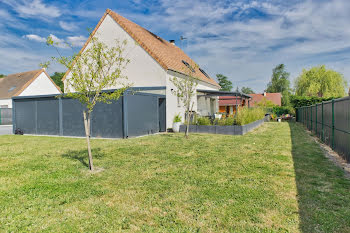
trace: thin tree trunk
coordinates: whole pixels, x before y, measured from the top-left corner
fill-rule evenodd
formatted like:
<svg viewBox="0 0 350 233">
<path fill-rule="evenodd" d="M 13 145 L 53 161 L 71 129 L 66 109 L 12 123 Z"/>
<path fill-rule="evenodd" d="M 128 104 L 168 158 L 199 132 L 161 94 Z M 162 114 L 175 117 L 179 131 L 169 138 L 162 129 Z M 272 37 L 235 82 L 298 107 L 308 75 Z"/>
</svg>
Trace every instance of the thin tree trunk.
<svg viewBox="0 0 350 233">
<path fill-rule="evenodd" d="M 92 172 L 94 170 L 93 163 L 92 155 L 91 151 L 90 140 L 90 113 L 87 113 L 87 111 L 83 111 L 84 119 L 84 123 L 86 136 L 88 151 L 89 164 L 89 168 Z"/>
</svg>

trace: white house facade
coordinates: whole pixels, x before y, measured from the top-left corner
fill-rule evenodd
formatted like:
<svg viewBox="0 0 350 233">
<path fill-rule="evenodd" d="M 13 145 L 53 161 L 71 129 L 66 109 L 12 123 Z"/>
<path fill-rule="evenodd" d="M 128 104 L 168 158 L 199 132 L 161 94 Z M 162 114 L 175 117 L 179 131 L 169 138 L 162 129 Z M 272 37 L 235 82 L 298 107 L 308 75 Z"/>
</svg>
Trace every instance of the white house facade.
<svg viewBox="0 0 350 233">
<path fill-rule="evenodd" d="M 165 87 L 164 89 L 155 91 L 166 96 L 166 127 L 171 129 L 174 116 L 179 113 L 184 118 L 185 108 L 178 102 L 178 98 L 173 94 L 174 86 L 170 79 L 174 77 L 179 78 L 185 78 L 189 68 L 184 64 L 195 64 L 195 62 L 189 57 L 176 45 L 165 40 L 123 17 L 108 9 L 99 22 L 92 34 L 102 42 L 110 46 L 115 45 L 115 41 L 127 41 L 126 54 L 130 62 L 124 71 L 124 75 L 128 77 L 128 81 L 134 87 Z M 208 115 L 213 114 L 218 111 L 218 102 L 216 97 L 199 97 L 194 99 L 194 111 L 202 115 Z M 208 90 L 219 90 L 220 86 L 199 67 L 193 70 L 192 76 L 198 78 L 198 85 L 197 89 Z M 72 91 L 68 81 L 71 75 L 68 70 L 62 81 L 64 82 L 65 92 Z M 88 39 L 81 52 L 88 48 L 90 39 Z M 116 89 L 120 87 L 114 86 L 107 89 Z"/>
<path fill-rule="evenodd" d="M 5 77 L 0 79 L 0 108 L 12 108 L 12 97 L 21 96 L 30 96 L 43 95 L 58 94 L 62 93 L 60 89 L 53 81 L 43 68 L 38 70 L 30 71 L 21 73 L 11 74 Z"/>
</svg>

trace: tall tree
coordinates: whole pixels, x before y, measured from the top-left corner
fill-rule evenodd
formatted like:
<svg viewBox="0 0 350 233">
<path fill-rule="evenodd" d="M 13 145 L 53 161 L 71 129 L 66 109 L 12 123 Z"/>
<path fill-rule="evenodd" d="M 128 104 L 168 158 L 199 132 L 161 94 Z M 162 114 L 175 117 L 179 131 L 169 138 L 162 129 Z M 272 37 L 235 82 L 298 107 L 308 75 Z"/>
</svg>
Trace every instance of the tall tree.
<svg viewBox="0 0 350 233">
<path fill-rule="evenodd" d="M 227 77 L 222 74 L 216 74 L 216 76 L 218 80 L 219 84 L 221 87 L 220 91 L 231 91 L 233 87 L 232 84 L 232 83 Z"/>
<path fill-rule="evenodd" d="M 249 94 L 254 94 L 255 92 L 249 87 L 242 87 L 241 90 L 242 93 Z"/>
<path fill-rule="evenodd" d="M 65 72 L 55 72 L 51 77 L 53 81 L 54 81 L 56 85 L 60 87 L 61 91 L 64 92 L 64 85 L 62 81 L 63 75 L 64 77 Z"/>
<path fill-rule="evenodd" d="M 185 76 L 186 77 L 180 78 L 174 77 L 170 79 L 176 88 L 172 91 L 182 103 L 185 109 L 186 129 L 185 133 L 185 137 L 188 138 L 189 136 L 189 127 L 190 121 L 193 111 L 194 104 L 194 100 L 196 97 L 196 91 L 198 84 L 198 79 L 195 77 L 193 75 L 194 68 L 197 68 L 197 65 L 191 66 L 189 67 L 184 66 L 183 68 Z"/>
<path fill-rule="evenodd" d="M 308 70 L 304 69 L 301 74 L 296 80 L 295 86 L 296 88 L 296 94 L 300 96 L 315 96 L 327 98 L 332 97 L 342 97 L 346 95 L 346 89 L 347 83 L 344 78 L 342 74 L 333 70 L 327 68 L 323 65 L 314 67 Z"/>
<path fill-rule="evenodd" d="M 290 74 L 285 69 L 285 65 L 283 64 L 279 64 L 273 69 L 273 73 L 270 81 L 267 86 L 266 92 L 273 93 L 281 93 L 282 95 L 282 105 L 286 106 L 290 104 L 290 95 L 291 93 L 290 82 L 289 78 Z"/>
<path fill-rule="evenodd" d="M 123 75 L 123 70 L 130 61 L 125 57 L 126 41 L 121 42 L 117 40 L 113 46 L 108 46 L 90 34 L 90 46 L 82 52 L 71 57 L 62 57 L 58 50 L 58 43 L 53 41 L 51 37 L 48 37 L 47 44 L 54 47 L 58 53 L 60 57 L 53 57 L 53 60 L 64 66 L 70 71 L 70 75 L 67 80 L 69 86 L 66 90 L 66 96 L 72 98 L 79 100 L 84 107 L 83 114 L 84 124 L 87 143 L 90 170 L 94 170 L 93 161 L 90 144 L 90 130 L 91 114 L 97 102 L 111 103 L 111 100 L 117 100 L 129 86 L 126 82 L 127 77 Z M 102 92 L 102 90 L 113 86 L 120 86 L 120 88 L 113 92 Z M 51 62 L 46 62 L 42 67 L 47 67 Z"/>
</svg>

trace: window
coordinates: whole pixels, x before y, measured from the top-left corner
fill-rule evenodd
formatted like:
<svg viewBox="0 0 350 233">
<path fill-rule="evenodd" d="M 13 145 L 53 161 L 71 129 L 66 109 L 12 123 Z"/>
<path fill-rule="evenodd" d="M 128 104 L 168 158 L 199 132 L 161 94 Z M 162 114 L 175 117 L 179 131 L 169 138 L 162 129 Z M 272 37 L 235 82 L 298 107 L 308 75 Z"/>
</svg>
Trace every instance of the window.
<svg viewBox="0 0 350 233">
<path fill-rule="evenodd" d="M 183 60 L 182 59 L 183 64 L 184 64 L 193 72 L 194 72 L 196 71 L 192 68 L 194 67 L 191 67 L 189 63 Z"/>
<path fill-rule="evenodd" d="M 14 91 L 13 90 L 17 87 L 15 86 L 11 86 L 13 87 L 9 88 L 8 92 Z"/>
<path fill-rule="evenodd" d="M 209 79 L 210 79 L 210 77 L 203 69 L 199 68 L 200 71 Z"/>
</svg>

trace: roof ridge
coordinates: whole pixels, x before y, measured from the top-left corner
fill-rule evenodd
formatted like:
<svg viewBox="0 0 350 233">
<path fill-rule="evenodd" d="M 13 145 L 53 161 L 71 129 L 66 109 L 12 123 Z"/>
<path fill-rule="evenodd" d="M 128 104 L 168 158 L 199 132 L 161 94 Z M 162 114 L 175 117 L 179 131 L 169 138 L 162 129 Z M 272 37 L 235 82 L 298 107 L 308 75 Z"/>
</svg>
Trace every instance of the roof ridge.
<svg viewBox="0 0 350 233">
<path fill-rule="evenodd" d="M 3 77 L 4 78 L 8 77 L 9 76 L 16 76 L 27 73 L 34 72 L 38 72 L 44 69 L 42 68 L 40 69 L 34 70 L 21 72 L 17 73 L 9 74 Z"/>
</svg>

